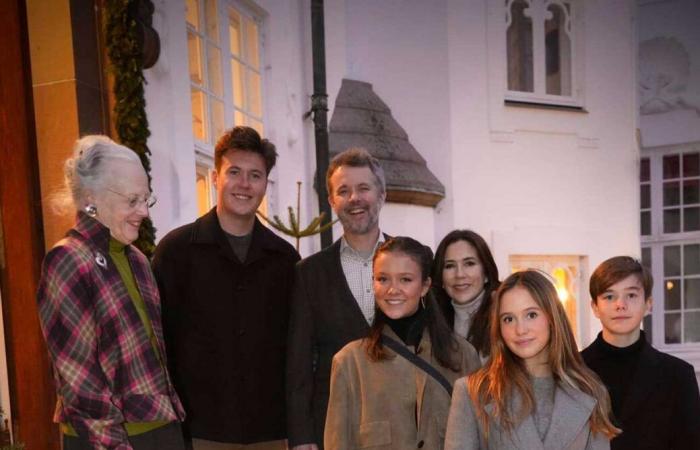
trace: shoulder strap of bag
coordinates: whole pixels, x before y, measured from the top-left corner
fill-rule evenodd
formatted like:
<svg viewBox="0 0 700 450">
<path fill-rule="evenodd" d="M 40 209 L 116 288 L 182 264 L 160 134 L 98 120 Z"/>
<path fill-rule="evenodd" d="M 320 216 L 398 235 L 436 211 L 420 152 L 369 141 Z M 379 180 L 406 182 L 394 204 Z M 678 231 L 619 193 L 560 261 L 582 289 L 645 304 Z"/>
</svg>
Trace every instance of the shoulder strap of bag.
<svg viewBox="0 0 700 450">
<path fill-rule="evenodd" d="M 394 339 L 386 335 L 381 335 L 381 343 L 391 349 L 425 372 L 438 382 L 447 392 L 451 397 L 453 388 L 450 382 L 434 367 L 429 363 L 412 352 L 402 344 Z"/>
</svg>

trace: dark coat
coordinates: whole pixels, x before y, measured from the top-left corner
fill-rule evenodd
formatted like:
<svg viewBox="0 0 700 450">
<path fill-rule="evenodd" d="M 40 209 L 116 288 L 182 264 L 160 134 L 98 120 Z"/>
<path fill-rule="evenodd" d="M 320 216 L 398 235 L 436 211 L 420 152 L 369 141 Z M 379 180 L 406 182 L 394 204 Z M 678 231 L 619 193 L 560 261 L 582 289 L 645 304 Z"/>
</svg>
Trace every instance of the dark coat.
<svg viewBox="0 0 700 450">
<path fill-rule="evenodd" d="M 256 219 L 246 262 L 242 263 L 237 259 L 219 223 L 215 208 L 196 221 L 172 231 L 161 240 L 154 255 L 153 266 L 161 293 L 166 347 L 176 390 L 180 394 L 187 412 L 186 430 L 196 438 L 244 444 L 286 438 L 284 379 L 289 302 L 292 289 L 294 265 L 300 258 L 291 245 L 270 231 Z"/>
<path fill-rule="evenodd" d="M 622 434 L 611 441 L 612 450 L 633 449 L 637 450 L 652 449 L 678 450 L 683 449 L 700 449 L 700 398 L 696 376 L 692 365 L 680 359 L 658 351 L 645 341 L 641 351 L 637 369 L 630 384 L 620 415 L 614 423 L 623 430 Z M 585 363 L 594 371 L 599 373 L 603 364 L 608 364 L 602 349 L 595 342 L 581 352 Z"/>
<path fill-rule="evenodd" d="M 287 374 L 288 434 L 290 446 L 315 442 L 322 449 L 324 427 L 329 394 L 332 357 L 348 343 L 366 336 L 369 330 L 369 326 L 347 283 L 340 261 L 340 239 L 331 246 L 297 263 L 289 333 Z"/>
</svg>

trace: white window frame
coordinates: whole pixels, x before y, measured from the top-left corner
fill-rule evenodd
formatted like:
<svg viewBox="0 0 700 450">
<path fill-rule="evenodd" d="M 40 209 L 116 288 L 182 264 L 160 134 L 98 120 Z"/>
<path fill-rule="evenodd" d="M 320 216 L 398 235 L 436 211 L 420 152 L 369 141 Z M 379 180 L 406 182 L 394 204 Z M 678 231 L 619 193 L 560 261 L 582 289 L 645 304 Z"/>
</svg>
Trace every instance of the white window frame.
<svg viewBox="0 0 700 450">
<path fill-rule="evenodd" d="M 673 245 L 700 244 L 700 231 L 669 233 L 663 233 L 663 157 L 669 155 L 696 152 L 700 152 L 700 142 L 651 148 L 642 148 L 641 158 L 649 158 L 651 193 L 651 234 L 642 236 L 640 231 L 642 248 L 649 248 L 651 256 L 651 271 L 655 282 L 652 291 L 652 343 L 655 348 L 687 360 L 700 360 L 700 342 L 668 344 L 665 341 L 665 295 L 664 259 L 663 250 L 664 246 Z"/>
<path fill-rule="evenodd" d="M 511 5 L 516 0 L 507 0 L 503 2 L 500 39 L 504 62 L 503 80 L 504 98 L 506 103 L 533 104 L 554 105 L 577 108 L 583 108 L 584 97 L 583 82 L 583 75 L 584 71 L 583 60 L 584 55 L 583 2 L 579 0 L 522 0 L 528 3 L 531 10 L 533 29 L 533 84 L 534 92 L 513 91 L 508 89 L 507 39 L 506 38 Z M 570 4 L 571 8 L 569 20 L 570 24 L 571 54 L 571 96 L 546 94 L 546 65 L 544 25 L 546 11 L 549 6 L 554 4 L 562 6 L 564 2 Z"/>
<path fill-rule="evenodd" d="M 190 77 L 188 64 L 188 78 L 190 89 L 195 86 L 207 95 L 222 101 L 224 105 L 224 131 L 241 124 L 235 122 L 235 114 L 236 110 L 261 122 L 263 129 L 267 128 L 266 86 L 267 82 L 266 71 L 267 66 L 265 50 L 266 28 L 266 12 L 253 3 L 245 0 L 216 0 L 216 8 L 218 37 L 219 41 L 216 45 L 220 52 L 221 81 L 223 98 L 215 95 L 205 82 L 200 86 L 193 83 Z M 229 23 L 229 14 L 232 8 L 241 16 L 250 19 L 258 26 L 258 42 L 257 49 L 259 61 L 258 72 L 260 76 L 260 98 L 262 113 L 261 117 L 255 117 L 246 109 L 241 110 L 234 105 L 231 66 L 232 55 L 228 31 Z M 211 171 L 215 170 L 214 163 L 215 144 L 218 136 L 210 136 L 214 132 L 212 119 L 211 102 L 207 101 L 206 115 L 208 135 L 208 141 L 199 140 L 192 131 L 195 155 L 195 173 L 200 173 L 203 167 L 209 168 L 208 177 L 211 181 Z M 203 46 L 200 51 L 202 55 L 202 76 L 204 80 L 208 80 L 209 72 L 209 62 L 206 52 L 207 40 L 205 26 L 206 0 L 199 0 L 200 32 L 196 32 L 185 19 L 187 30 L 195 32 L 203 41 Z M 270 188 L 276 183 L 268 175 L 268 187 L 266 196 L 261 205 L 262 210 L 266 211 L 270 208 L 269 200 Z M 210 200 L 212 208 L 217 203 L 216 191 L 212 185 Z M 241 31 L 242 40 L 241 46 L 246 49 L 245 30 Z M 244 67 L 248 67 L 247 62 L 243 61 Z M 248 86 L 244 85 L 244 92 Z"/>
</svg>

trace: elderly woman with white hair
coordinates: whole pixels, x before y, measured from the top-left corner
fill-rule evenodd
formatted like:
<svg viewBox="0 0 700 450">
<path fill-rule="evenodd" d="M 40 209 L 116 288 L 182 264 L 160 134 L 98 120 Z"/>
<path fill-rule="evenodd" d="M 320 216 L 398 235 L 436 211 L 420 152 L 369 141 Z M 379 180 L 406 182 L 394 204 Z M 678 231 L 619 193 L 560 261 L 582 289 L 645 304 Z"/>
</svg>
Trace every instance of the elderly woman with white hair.
<svg viewBox="0 0 700 450">
<path fill-rule="evenodd" d="M 184 446 L 180 425 L 185 414 L 167 372 L 166 354 L 163 341 L 158 290 L 147 258 L 131 244 L 138 238 L 140 225 L 156 201 L 149 188 L 147 176 L 137 154 L 104 136 L 86 136 L 76 142 L 73 155 L 65 163 L 65 191 L 55 199 L 73 206 L 77 212 L 75 226 L 46 254 L 37 296 L 41 326 L 53 364 L 58 400 L 54 419 L 62 429 L 64 449 L 181 450 Z"/>
</svg>

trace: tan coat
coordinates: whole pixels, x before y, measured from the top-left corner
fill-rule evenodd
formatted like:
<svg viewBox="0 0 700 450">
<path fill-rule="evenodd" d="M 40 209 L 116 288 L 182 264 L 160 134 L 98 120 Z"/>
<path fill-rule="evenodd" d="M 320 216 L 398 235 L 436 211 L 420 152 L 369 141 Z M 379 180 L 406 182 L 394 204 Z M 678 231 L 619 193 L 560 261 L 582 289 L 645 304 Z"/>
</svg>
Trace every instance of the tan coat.
<svg viewBox="0 0 700 450">
<path fill-rule="evenodd" d="M 368 448 L 375 450 L 398 450 L 422 448 L 426 450 L 442 450 L 451 397 L 444 388 L 430 376 L 407 360 L 388 349 L 392 359 L 375 362 L 369 360 L 364 340 L 357 340 L 350 343 L 334 356 L 332 369 L 330 397 L 324 436 L 325 450 L 348 450 Z M 461 363 L 459 372 L 454 372 L 441 366 L 433 357 L 429 336 L 426 330 L 421 341 L 418 354 L 435 367 L 452 383 L 458 378 L 479 368 L 480 360 L 474 348 L 463 339 L 458 340 Z M 387 326 L 384 333 L 400 341 Z"/>
</svg>

